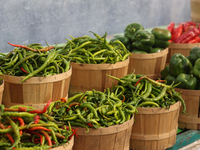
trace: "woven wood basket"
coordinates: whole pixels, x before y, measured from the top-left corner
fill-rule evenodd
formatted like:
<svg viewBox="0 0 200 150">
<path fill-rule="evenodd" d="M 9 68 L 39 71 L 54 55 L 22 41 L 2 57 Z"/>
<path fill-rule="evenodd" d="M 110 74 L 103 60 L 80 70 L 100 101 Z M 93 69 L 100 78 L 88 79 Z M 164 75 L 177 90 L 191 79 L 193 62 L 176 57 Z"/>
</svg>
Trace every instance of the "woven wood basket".
<svg viewBox="0 0 200 150">
<path fill-rule="evenodd" d="M 168 64 L 170 60 L 170 59 L 175 53 L 179 53 L 185 56 L 186 57 L 190 54 L 190 50 L 194 47 L 200 47 L 200 43 L 194 43 L 190 44 L 186 43 L 178 44 L 180 43 L 170 43 L 169 48 L 169 52 L 167 56 L 167 60 L 166 63 Z"/>
<path fill-rule="evenodd" d="M 130 53 L 133 55 L 131 56 L 130 57 L 130 61 L 129 65 L 128 74 L 132 73 L 135 69 L 135 74 L 141 74 L 145 75 L 150 78 L 154 79 L 158 79 L 160 76 L 160 71 L 164 69 L 166 62 L 168 52 L 168 48 L 165 49 L 160 52 L 161 53 L 144 54 Z"/>
<path fill-rule="evenodd" d="M 25 77 L 21 77 L 6 75 L 1 75 L 5 77 L 4 79 L 5 83 L 2 102 L 5 106 L 6 107 L 10 107 L 10 106 L 23 104 L 24 105 L 32 106 L 38 109 L 43 109 L 44 106 L 51 98 L 53 102 L 54 101 L 58 100 L 63 97 L 68 99 L 68 92 L 72 70 L 73 69 L 71 69 L 64 73 L 51 76 L 43 77 L 32 77 L 25 81 L 21 83 L 19 82 Z"/>
<path fill-rule="evenodd" d="M 84 92 L 86 91 L 96 89 L 94 90 L 102 91 L 107 88 L 111 88 L 114 82 L 114 85 L 118 84 L 117 83 L 117 81 L 107 76 L 106 75 L 106 74 L 114 76 L 118 78 L 120 78 L 126 75 L 127 75 L 128 70 L 129 58 L 127 60 L 120 62 L 115 63 L 117 64 L 91 64 L 71 63 L 73 69 L 73 73 L 71 77 L 70 87 L 69 92 L 69 96 L 71 96 L 78 92 Z"/>
<path fill-rule="evenodd" d="M 200 1 L 198 0 L 190 0 L 191 4 L 191 21 L 198 23 L 200 22 Z"/>
<path fill-rule="evenodd" d="M 86 129 L 84 128 L 78 128 L 77 133 L 79 137 L 80 138 L 75 137 L 75 140 L 73 150 L 129 150 L 129 142 L 131 134 L 132 126 L 134 122 L 134 117 L 132 117 L 132 119 L 128 121 L 127 121 L 120 125 L 116 125 L 108 127 L 96 129 L 90 128 L 88 133 L 84 133 L 86 132 Z"/>
<path fill-rule="evenodd" d="M 133 125 L 130 142 L 130 150 L 163 150 L 174 145 L 176 141 L 176 134 L 178 125 L 179 109 L 180 111 L 181 102 L 178 102 L 173 105 L 171 105 L 169 109 L 159 108 L 143 108 L 137 107 L 138 113 L 139 114 L 135 115 L 135 122 Z"/>
<path fill-rule="evenodd" d="M 177 92 L 181 92 L 181 95 L 185 102 L 186 106 L 186 112 L 190 115 L 183 114 L 182 111 L 183 107 L 181 107 L 180 112 L 178 123 L 179 128 L 184 129 L 184 128 L 188 129 L 192 129 L 195 130 L 200 129 L 200 113 L 199 109 L 200 99 L 200 90 L 193 90 L 181 89 L 177 88 L 175 89 Z"/>
<path fill-rule="evenodd" d="M 0 105 L 2 102 L 2 100 L 4 88 L 4 82 L 3 80 L 3 84 L 0 85 Z"/>
<path fill-rule="evenodd" d="M 74 136 L 69 140 L 69 142 L 65 144 L 67 145 L 64 145 L 50 149 L 53 150 L 72 150 L 74 145 Z"/>
</svg>

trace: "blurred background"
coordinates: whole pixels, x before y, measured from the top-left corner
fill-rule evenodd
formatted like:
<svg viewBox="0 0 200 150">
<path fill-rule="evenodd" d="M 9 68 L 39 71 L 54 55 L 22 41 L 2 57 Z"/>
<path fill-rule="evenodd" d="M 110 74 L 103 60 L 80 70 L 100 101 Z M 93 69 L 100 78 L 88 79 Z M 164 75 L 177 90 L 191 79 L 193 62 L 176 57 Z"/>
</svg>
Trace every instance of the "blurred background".
<svg viewBox="0 0 200 150">
<path fill-rule="evenodd" d="M 6 43 L 9 42 L 15 44 L 26 45 L 30 43 L 40 43 L 44 46 L 46 45 L 45 40 L 47 41 L 49 45 L 64 43 L 66 42 L 65 38 L 70 38 L 69 35 L 76 37 L 86 35 L 93 36 L 89 31 L 92 31 L 102 36 L 106 31 L 108 35 L 122 33 L 127 25 L 133 22 L 138 22 L 145 28 L 149 28 L 166 25 L 173 21 L 173 22 L 177 23 L 191 20 L 190 13 L 191 9 L 189 0 L 116 0 L 28 0 L 0 0 L 0 52 L 9 52 L 14 48 Z"/>
</svg>

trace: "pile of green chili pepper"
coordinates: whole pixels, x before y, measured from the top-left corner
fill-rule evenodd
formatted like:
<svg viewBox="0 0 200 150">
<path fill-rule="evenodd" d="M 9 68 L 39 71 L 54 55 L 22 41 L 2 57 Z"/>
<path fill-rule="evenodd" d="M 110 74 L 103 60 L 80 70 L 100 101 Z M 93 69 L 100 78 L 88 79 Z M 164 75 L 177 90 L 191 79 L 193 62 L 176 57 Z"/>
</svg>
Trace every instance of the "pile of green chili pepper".
<svg viewBox="0 0 200 150">
<path fill-rule="evenodd" d="M 0 75 L 4 74 L 6 75 L 21 76 L 25 76 L 25 78 L 20 82 L 22 82 L 32 77 L 37 77 L 53 75 L 62 73 L 68 71 L 70 67 L 70 62 L 68 59 L 64 58 L 62 54 L 59 54 L 57 50 L 57 46 L 54 46 L 42 47 L 42 45 L 37 43 L 33 43 L 26 46 L 22 45 L 18 45 L 9 43 L 10 45 L 15 47 L 13 51 L 9 52 L 8 54 L 4 54 L 0 53 Z"/>
<path fill-rule="evenodd" d="M 51 101 L 49 101 L 43 110 L 37 110 L 32 107 L 28 106 L 21 106 L 17 105 L 9 108 L 4 108 L 4 105 L 0 105 L 1 112 L 0 113 L 0 149 L 3 150 L 8 150 L 12 149 L 19 150 L 45 150 L 47 149 L 64 145 L 71 139 L 74 134 L 76 135 L 76 130 L 72 129 L 70 124 L 66 125 L 57 122 L 53 120 L 53 118 L 47 115 L 46 112 L 48 106 L 49 106 L 50 102 Z"/>
<path fill-rule="evenodd" d="M 61 100 L 54 102 L 50 105 L 48 109 L 47 114 L 52 117 L 58 122 L 62 122 L 66 124 L 70 123 L 72 126 L 83 127 L 87 129 L 86 133 L 87 132 L 89 131 L 89 128 L 98 128 L 107 127 L 118 124 L 121 124 L 131 119 L 132 115 L 137 112 L 136 107 L 132 106 L 134 105 L 127 104 L 123 101 L 125 100 L 122 94 L 123 93 L 115 93 L 111 90 L 108 87 L 104 92 L 92 90 L 93 91 L 87 91 L 84 93 L 79 93 L 69 98 L 65 101 L 61 101 Z M 116 87 L 116 89 L 120 88 L 121 87 Z"/>
<path fill-rule="evenodd" d="M 130 54 L 130 53 L 126 48 L 123 43 L 122 43 L 118 40 L 117 40 L 113 42 L 108 42 L 106 39 L 107 33 L 105 33 L 102 37 L 97 34 L 92 32 L 94 34 L 95 38 L 88 36 L 79 37 L 75 38 L 71 36 L 72 40 L 66 39 L 68 41 L 64 47 L 60 47 L 59 52 L 61 54 L 65 55 L 64 58 L 69 59 L 67 58 L 71 58 L 71 62 L 81 63 L 90 64 L 94 64 L 111 63 L 113 64 L 117 62 L 126 60 Z"/>
<path fill-rule="evenodd" d="M 171 104 L 172 105 L 178 101 L 181 101 L 183 106 L 183 113 L 186 113 L 186 106 L 184 101 L 181 96 L 181 94 L 175 91 L 174 87 L 178 85 L 167 85 L 161 82 L 166 82 L 163 80 L 158 80 L 156 81 L 149 78 L 143 75 L 136 75 L 133 73 L 125 76 L 121 78 L 120 79 L 113 76 L 107 75 L 110 77 L 114 79 L 118 80 L 118 84 L 121 88 L 116 92 L 118 93 L 122 93 L 125 97 L 125 102 L 136 107 L 156 107 L 169 108 Z"/>
</svg>

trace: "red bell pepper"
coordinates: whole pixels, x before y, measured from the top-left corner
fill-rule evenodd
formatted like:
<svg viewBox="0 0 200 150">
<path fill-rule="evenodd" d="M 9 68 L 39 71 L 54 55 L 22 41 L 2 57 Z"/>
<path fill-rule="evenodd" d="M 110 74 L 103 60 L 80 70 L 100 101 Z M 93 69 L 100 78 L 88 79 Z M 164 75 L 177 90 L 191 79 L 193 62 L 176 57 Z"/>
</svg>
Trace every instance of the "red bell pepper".
<svg viewBox="0 0 200 150">
<path fill-rule="evenodd" d="M 176 23 L 172 22 L 168 25 L 167 30 L 171 31 L 169 32 L 172 33 L 174 28 L 175 24 Z"/>
</svg>

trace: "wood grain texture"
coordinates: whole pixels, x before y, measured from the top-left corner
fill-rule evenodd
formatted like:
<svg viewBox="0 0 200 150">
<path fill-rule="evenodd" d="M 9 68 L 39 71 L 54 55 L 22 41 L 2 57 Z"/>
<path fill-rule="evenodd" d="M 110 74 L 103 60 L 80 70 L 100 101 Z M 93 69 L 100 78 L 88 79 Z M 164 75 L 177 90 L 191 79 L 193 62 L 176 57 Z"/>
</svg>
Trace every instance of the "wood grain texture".
<svg viewBox="0 0 200 150">
<path fill-rule="evenodd" d="M 0 105 L 2 102 L 2 100 L 4 88 L 4 80 L 3 82 L 0 86 Z"/>
<path fill-rule="evenodd" d="M 3 94 L 2 102 L 5 106 L 6 107 L 10 107 L 10 106 L 22 104 L 32 106 L 38 109 L 42 109 L 45 104 L 51 99 L 54 101 L 58 100 L 63 97 L 68 99 L 68 92 L 72 71 L 72 67 L 70 70 L 64 73 L 55 75 L 54 76 L 40 77 L 33 77 L 29 79 L 22 83 L 20 83 L 20 82 L 23 77 L 19 77 L 6 75 L 1 75 L 4 76 L 5 86 Z"/>
<path fill-rule="evenodd" d="M 131 120 L 128 121 L 120 125 L 116 125 L 108 127 L 96 129 L 90 128 L 88 133 L 84 133 L 86 132 L 86 129 L 84 128 L 80 128 L 78 127 L 77 133 L 79 137 L 80 138 L 75 137 L 75 141 L 74 145 L 73 150 L 129 150 L 129 142 L 131 134 L 132 126 L 134 122 L 134 117 L 132 117 Z M 76 130 L 76 127 L 72 127 L 75 128 Z"/>
<path fill-rule="evenodd" d="M 179 53 L 185 56 L 186 57 L 190 54 L 190 50 L 194 47 L 200 47 L 200 43 L 191 43 L 193 44 L 184 43 L 178 44 L 180 43 L 170 43 L 169 48 L 169 52 L 167 56 L 167 60 L 166 63 L 169 63 L 170 59 L 175 53 Z"/>
<path fill-rule="evenodd" d="M 196 22 L 194 23 L 199 23 L 200 21 L 200 1 L 198 0 L 190 0 L 191 4 L 191 21 Z"/>
<path fill-rule="evenodd" d="M 164 69 L 166 62 L 168 52 L 168 48 L 167 48 L 159 53 L 143 54 L 132 53 L 131 52 L 132 56 L 130 56 L 130 61 L 128 70 L 128 74 L 133 73 L 131 72 L 135 71 L 135 74 L 143 74 L 150 78 L 154 79 L 158 79 L 160 76 L 160 71 Z"/>
<path fill-rule="evenodd" d="M 188 129 L 192 129 L 195 130 L 200 129 L 199 124 L 200 126 L 199 109 L 200 95 L 200 91 L 198 90 L 191 90 L 175 88 L 175 89 L 177 92 L 181 92 L 181 95 L 185 102 L 186 106 L 186 111 L 189 115 L 184 114 L 182 113 L 183 107 L 181 107 L 180 112 L 178 123 L 179 128 L 184 129 L 184 128 Z"/>
<path fill-rule="evenodd" d="M 177 102 L 168 109 L 160 108 L 136 108 L 138 109 L 138 113 L 135 117 L 135 122 L 133 125 L 131 134 L 130 145 L 130 150 L 163 150 L 174 145 L 176 141 L 176 134 L 178 125 L 179 109 L 180 111 L 181 102 Z"/>
<path fill-rule="evenodd" d="M 118 62 L 115 64 L 85 64 L 75 63 L 71 63 L 73 69 L 73 73 L 71 77 L 71 80 L 69 88 L 69 96 L 71 96 L 78 92 L 83 92 L 94 89 L 100 91 L 104 91 L 104 89 L 109 88 L 111 88 L 114 82 L 114 85 L 118 84 L 117 83 L 117 81 L 107 76 L 106 74 L 114 76 L 120 78 L 126 75 L 127 75 L 128 71 L 129 57 L 128 59 L 122 62 Z"/>
</svg>

